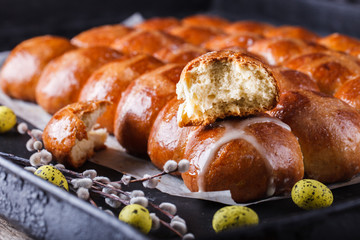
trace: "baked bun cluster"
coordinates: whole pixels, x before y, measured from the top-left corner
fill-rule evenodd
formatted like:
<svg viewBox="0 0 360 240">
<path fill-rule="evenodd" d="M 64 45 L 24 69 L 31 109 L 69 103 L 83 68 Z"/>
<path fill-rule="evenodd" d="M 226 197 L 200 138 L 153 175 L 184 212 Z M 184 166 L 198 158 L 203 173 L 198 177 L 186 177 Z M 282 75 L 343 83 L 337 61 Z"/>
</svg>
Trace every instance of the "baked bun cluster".
<svg viewBox="0 0 360 240">
<path fill-rule="evenodd" d="M 336 33 L 323 37 L 299 26 L 279 26 L 253 21 L 241 21 L 231 22 L 223 18 L 203 15 L 195 15 L 180 19 L 169 17 L 149 19 L 131 28 L 120 24 L 100 26 L 85 31 L 70 39 L 53 36 L 41 36 L 24 41 L 12 50 L 1 70 L 0 85 L 3 92 L 13 98 L 35 102 L 54 116 L 44 130 L 44 145 L 58 161 L 75 168 L 80 166 L 98 149 L 103 147 L 108 132 L 114 135 L 129 154 L 149 158 L 155 166 L 161 169 L 167 160 L 179 161 L 185 158 L 190 161 L 190 171 L 181 175 L 185 184 L 192 191 L 230 190 L 234 201 L 245 202 L 289 192 L 296 181 L 307 177 L 330 183 L 349 180 L 360 172 L 360 114 L 360 40 Z"/>
</svg>

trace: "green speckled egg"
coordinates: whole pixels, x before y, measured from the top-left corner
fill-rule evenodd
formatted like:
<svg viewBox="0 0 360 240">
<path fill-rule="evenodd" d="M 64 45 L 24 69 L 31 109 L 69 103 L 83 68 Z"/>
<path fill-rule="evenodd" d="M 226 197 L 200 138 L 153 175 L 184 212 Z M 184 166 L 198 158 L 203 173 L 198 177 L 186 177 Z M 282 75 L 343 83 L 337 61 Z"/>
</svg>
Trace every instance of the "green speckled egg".
<svg viewBox="0 0 360 240">
<path fill-rule="evenodd" d="M 35 172 L 34 174 L 42 178 L 47 181 L 52 183 L 67 191 L 69 190 L 68 185 L 68 183 L 65 177 L 59 170 L 52 166 L 48 165 L 44 165 L 44 166 L 39 167 Z"/>
<path fill-rule="evenodd" d="M 0 106 L 0 133 L 3 133 L 8 131 L 15 126 L 15 125 L 17 121 L 16 115 L 14 113 L 11 109 L 5 106 Z"/>
<path fill-rule="evenodd" d="M 333 201 L 333 195 L 330 189 L 325 185 L 318 181 L 310 179 L 304 179 L 299 181 L 293 186 L 291 194 L 293 202 L 298 206 L 303 209 L 308 210 L 322 208 L 327 207 L 331 205 Z"/>
<path fill-rule="evenodd" d="M 258 224 L 259 220 L 258 216 L 255 211 L 247 207 L 241 206 L 228 206 L 220 209 L 214 214 L 212 224 L 213 228 L 215 232 L 219 232 L 228 229 L 244 226 L 250 225 L 254 225 Z"/>
<path fill-rule="evenodd" d="M 146 208 L 138 204 L 131 204 L 123 208 L 119 215 L 119 220 L 120 220 L 129 224 L 138 229 L 142 232 L 146 234 L 151 230 L 152 222 L 149 212 Z"/>
</svg>

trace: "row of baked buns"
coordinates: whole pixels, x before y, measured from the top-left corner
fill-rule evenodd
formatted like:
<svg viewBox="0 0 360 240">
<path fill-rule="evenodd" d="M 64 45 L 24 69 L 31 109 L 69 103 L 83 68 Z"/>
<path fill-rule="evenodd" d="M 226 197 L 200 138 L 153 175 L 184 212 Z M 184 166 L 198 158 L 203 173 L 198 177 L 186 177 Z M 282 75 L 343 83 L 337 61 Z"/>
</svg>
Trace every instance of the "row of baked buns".
<svg viewBox="0 0 360 240">
<path fill-rule="evenodd" d="M 61 37 L 47 36 L 36 37 L 23 42 L 13 49 L 3 66 L 0 75 L 0 84 L 4 92 L 14 98 L 35 102 L 52 114 L 71 103 L 96 100 L 112 102 L 98 120 L 99 125 L 115 135 L 120 144 L 131 154 L 143 157 L 150 156 L 151 161 L 160 169 L 169 158 L 178 161 L 185 158 L 191 161 L 190 171 L 182 175 L 185 183 L 191 191 L 230 190 L 235 201 L 242 202 L 288 192 L 296 181 L 306 176 L 328 183 L 347 180 L 355 176 L 360 170 L 360 124 L 358 97 L 360 92 L 360 65 L 358 52 L 360 41 L 340 34 L 334 34 L 322 37 L 301 27 L 291 26 L 277 26 L 251 21 L 230 22 L 218 17 L 195 15 L 180 20 L 175 18 L 152 18 L 132 28 L 118 24 L 98 27 L 83 32 L 69 40 Z M 65 161 L 69 166 L 78 167 L 80 162 Z M 209 51 L 231 49 L 218 52 L 205 53 Z"/>
</svg>

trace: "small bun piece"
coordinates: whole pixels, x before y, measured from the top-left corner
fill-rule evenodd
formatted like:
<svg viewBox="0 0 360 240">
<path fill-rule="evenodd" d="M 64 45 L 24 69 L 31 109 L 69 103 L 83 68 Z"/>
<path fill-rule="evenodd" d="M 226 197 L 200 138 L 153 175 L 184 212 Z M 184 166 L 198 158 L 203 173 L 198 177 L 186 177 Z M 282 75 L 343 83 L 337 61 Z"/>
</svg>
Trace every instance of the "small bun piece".
<svg viewBox="0 0 360 240">
<path fill-rule="evenodd" d="M 107 137 L 107 133 L 105 129 L 96 129 L 94 127 L 98 117 L 105 111 L 110 102 L 106 101 L 89 101 L 87 102 L 80 102 L 68 105 L 55 113 L 45 128 L 43 134 L 43 140 L 45 148 L 53 155 L 56 161 L 70 167 L 77 168 L 83 165 L 87 159 L 93 155 L 95 150 L 104 148 L 104 144 Z"/>
<path fill-rule="evenodd" d="M 180 105 L 178 112 L 178 123 L 180 127 L 194 125 L 205 125 L 214 122 L 219 118 L 224 118 L 228 116 L 245 116 L 274 108 L 279 100 L 279 89 L 276 77 L 277 72 L 273 71 L 271 67 L 249 54 L 241 52 L 224 51 L 206 53 L 188 63 L 182 72 L 176 91 L 178 98 L 185 101 Z"/>
</svg>

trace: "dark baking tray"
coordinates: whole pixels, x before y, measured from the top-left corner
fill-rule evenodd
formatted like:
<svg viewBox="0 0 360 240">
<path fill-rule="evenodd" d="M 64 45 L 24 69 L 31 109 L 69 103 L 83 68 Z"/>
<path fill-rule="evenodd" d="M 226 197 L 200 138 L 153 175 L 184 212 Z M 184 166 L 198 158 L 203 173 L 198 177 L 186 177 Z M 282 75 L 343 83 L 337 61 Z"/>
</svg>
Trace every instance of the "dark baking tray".
<svg viewBox="0 0 360 240">
<path fill-rule="evenodd" d="M 178 238 L 164 228 L 145 236 L 113 217 L 97 209 L 91 205 L 27 172 L 20 167 L 0 157 L 0 215 L 14 224 L 20 229 L 37 239 L 174 239 Z M 167 201 L 175 203 L 178 208 L 178 214 L 186 220 L 190 231 L 195 234 L 197 239 L 316 239 L 321 236 L 333 239 L 353 239 L 360 236 L 358 229 L 360 222 L 360 185 L 358 184 L 333 190 L 334 198 L 334 203 L 330 208 L 311 211 L 305 211 L 298 208 L 292 203 L 291 199 L 284 199 L 250 205 L 258 213 L 261 223 L 257 226 L 244 228 L 219 234 L 215 234 L 211 227 L 212 216 L 223 204 L 200 200 L 170 196 L 157 190 L 142 189 L 141 184 L 134 184 L 131 189 L 141 189 L 145 191 L 147 197 L 158 204 Z M 0 151 L 12 153 L 22 157 L 29 157 L 30 153 L 24 147 L 28 137 L 20 134 L 13 130 L 5 134 L 0 135 Z M 88 162 L 81 170 L 91 168 L 97 170 L 99 174 L 108 176 L 113 180 L 121 178 L 121 174 L 113 170 Z M 98 205 L 106 207 L 102 199 L 94 198 Z"/>
<path fill-rule="evenodd" d="M 6 160 L 0 158 L 0 215 L 36 239 L 178 239 L 164 228 L 145 236 L 139 233 L 134 229 L 70 194 L 59 189 L 45 182 Z M 224 205 L 207 201 L 170 196 L 157 190 L 143 189 L 148 197 L 158 204 L 164 201 L 174 202 L 178 208 L 178 214 L 186 220 L 188 224 L 189 232 L 195 233 L 196 239 L 317 239 L 321 238 L 336 239 L 360 239 L 358 228 L 360 221 L 360 183 L 334 190 L 334 204 L 329 208 L 311 211 L 304 211 L 296 207 L 290 199 L 286 199 L 250 205 L 259 214 L 260 224 L 256 226 L 243 228 L 218 234 L 212 230 L 211 223 L 213 214 Z M 177 11 L 173 8 L 169 11 L 157 7 L 166 1 L 155 1 L 153 8 L 145 12 L 144 17 L 172 15 L 179 17 L 200 12 L 217 14 L 233 20 L 242 19 L 251 19 L 267 21 L 276 24 L 292 24 L 301 25 L 322 34 L 327 34 L 333 32 L 340 32 L 359 37 L 360 33 L 360 13 L 358 4 L 331 3 L 304 0 L 272 1 L 262 0 L 242 1 L 228 0 L 222 1 L 196 1 L 195 8 L 186 8 L 184 4 Z M 0 151 L 11 153 L 24 157 L 29 157 L 30 153 L 25 150 L 26 136 L 19 135 L 14 130 L 0 136 Z M 83 168 L 95 168 L 102 175 L 108 176 L 113 180 L 121 178 L 121 174 L 113 170 L 88 162 Z M 117 22 L 112 18 L 99 17 L 100 21 L 92 21 L 93 25 Z M 121 10 L 118 19 L 118 23 L 134 11 L 131 7 L 130 10 Z M 100 206 L 105 206 L 103 199 L 95 199 Z M 142 189 L 141 184 L 134 184 L 133 189 Z M 41 29 L 47 31 L 51 25 L 44 25 Z M 52 34 L 63 35 L 60 31 Z M 206 2 L 206 7 L 199 7 Z M 90 27 L 82 25 L 84 29 Z M 135 0 L 132 2 L 145 2 Z M 70 30 L 68 37 L 72 36 Z"/>
<path fill-rule="evenodd" d="M 36 239 L 177 239 L 177 237 L 164 228 L 145 236 L 113 217 L 97 209 L 91 205 L 64 191 L 42 180 L 7 160 L 0 158 L 0 215 Z M 143 189 L 141 184 L 134 184 L 131 189 L 140 189 L 144 190 L 147 197 L 158 204 L 164 201 L 174 202 L 178 208 L 178 214 L 186 220 L 190 232 L 194 233 L 197 239 L 316 239 L 321 236 L 333 239 L 352 239 L 360 236 L 360 232 L 357 230 L 360 223 L 360 185 L 358 184 L 333 190 L 334 196 L 334 203 L 330 208 L 311 211 L 305 211 L 298 208 L 292 203 L 291 199 L 284 199 L 250 205 L 258 213 L 261 223 L 257 226 L 244 228 L 219 234 L 215 234 L 211 227 L 212 216 L 223 204 L 200 200 L 170 196 L 157 190 Z M 13 130 L 5 134 L 0 135 L 0 151 L 12 153 L 22 157 L 29 157 L 30 153 L 24 147 L 28 137 L 20 134 Z M 100 175 L 106 175 L 113 180 L 121 178 L 121 174 L 113 170 L 88 162 L 81 170 L 91 168 L 97 170 Z M 102 199 L 94 198 L 98 205 L 106 207 Z"/>
</svg>

